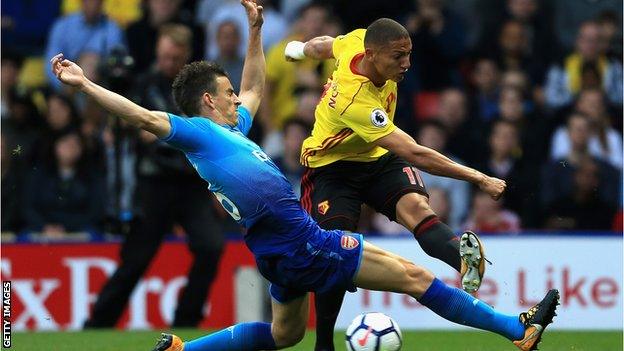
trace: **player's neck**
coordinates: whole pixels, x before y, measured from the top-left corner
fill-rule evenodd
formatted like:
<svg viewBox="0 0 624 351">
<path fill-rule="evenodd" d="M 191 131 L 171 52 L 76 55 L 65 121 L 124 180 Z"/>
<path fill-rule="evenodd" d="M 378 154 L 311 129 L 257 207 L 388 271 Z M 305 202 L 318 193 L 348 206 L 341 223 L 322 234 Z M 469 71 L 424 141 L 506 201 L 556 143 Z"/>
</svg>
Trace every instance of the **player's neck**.
<svg viewBox="0 0 624 351">
<path fill-rule="evenodd" d="M 203 116 L 209 119 L 215 123 L 221 125 L 231 125 L 233 124 L 218 111 L 218 110 L 214 109 L 210 109 L 205 111 L 203 115 Z"/>
<path fill-rule="evenodd" d="M 376 70 L 373 64 L 367 61 L 364 56 L 359 62 L 357 66 L 358 71 L 371 80 L 372 83 L 377 87 L 381 87 L 385 84 L 387 80 Z"/>
</svg>

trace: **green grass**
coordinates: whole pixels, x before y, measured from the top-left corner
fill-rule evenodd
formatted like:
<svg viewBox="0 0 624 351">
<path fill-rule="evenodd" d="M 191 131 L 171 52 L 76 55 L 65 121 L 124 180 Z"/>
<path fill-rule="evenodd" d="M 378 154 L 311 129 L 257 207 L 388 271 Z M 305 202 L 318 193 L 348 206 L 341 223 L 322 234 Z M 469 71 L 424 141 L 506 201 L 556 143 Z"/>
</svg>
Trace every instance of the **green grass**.
<svg viewBox="0 0 624 351">
<path fill-rule="evenodd" d="M 144 332 L 109 330 L 101 331 L 65 332 L 13 333 L 11 350 L 22 351 L 37 351 L 42 350 L 53 351 L 70 350 L 93 351 L 121 351 L 130 350 L 134 351 L 151 350 L 160 332 Z M 517 350 L 512 344 L 500 336 L 479 332 L 434 331 L 436 332 L 404 332 L 404 351 L 493 351 Z M 565 331 L 547 332 L 540 346 L 541 351 L 622 351 L 622 331 L 597 332 Z M 310 331 L 298 346 L 287 349 L 291 351 L 299 350 L 303 351 L 313 350 L 314 333 Z M 174 332 L 184 339 L 191 339 L 207 334 L 205 330 L 183 329 Z M 338 350 L 345 350 L 343 333 L 337 332 L 335 336 L 335 342 Z"/>
</svg>

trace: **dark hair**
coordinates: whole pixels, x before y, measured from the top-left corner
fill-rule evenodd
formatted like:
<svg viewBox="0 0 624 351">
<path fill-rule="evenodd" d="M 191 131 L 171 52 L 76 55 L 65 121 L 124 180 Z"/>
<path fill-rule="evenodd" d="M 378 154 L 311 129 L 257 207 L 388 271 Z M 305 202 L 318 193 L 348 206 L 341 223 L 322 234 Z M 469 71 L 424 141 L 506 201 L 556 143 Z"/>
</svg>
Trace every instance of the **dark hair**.
<svg viewBox="0 0 624 351">
<path fill-rule="evenodd" d="M 202 95 L 206 92 L 212 94 L 216 94 L 217 85 L 215 80 L 219 77 L 228 77 L 227 73 L 217 64 L 213 62 L 201 61 L 196 61 L 184 66 L 174 80 L 172 87 L 174 99 L 177 106 L 186 116 L 197 116 L 200 112 L 200 103 Z"/>
<path fill-rule="evenodd" d="M 406 28 L 399 23 L 389 18 L 381 18 L 376 20 L 368 26 L 364 39 L 364 43 L 365 47 L 374 46 L 382 46 L 390 42 L 401 39 L 410 37 L 409 33 Z"/>
</svg>

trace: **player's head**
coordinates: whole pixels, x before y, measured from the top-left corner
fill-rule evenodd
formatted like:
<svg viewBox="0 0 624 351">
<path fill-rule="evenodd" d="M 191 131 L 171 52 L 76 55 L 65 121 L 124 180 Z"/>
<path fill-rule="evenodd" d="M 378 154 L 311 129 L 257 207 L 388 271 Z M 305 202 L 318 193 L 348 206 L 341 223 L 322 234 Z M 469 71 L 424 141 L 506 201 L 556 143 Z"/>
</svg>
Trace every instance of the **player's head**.
<svg viewBox="0 0 624 351">
<path fill-rule="evenodd" d="M 410 54 L 412 49 L 412 45 L 409 33 L 402 25 L 392 19 L 384 18 L 380 18 L 368 26 L 364 39 L 365 53 L 366 51 L 365 59 L 372 63 L 376 71 L 386 80 L 390 79 L 398 82 L 403 79 L 405 73 L 410 66 Z"/>
<path fill-rule="evenodd" d="M 188 116 L 199 116 L 222 117 L 230 124 L 234 125 L 238 123 L 238 118 L 236 110 L 241 103 L 234 91 L 226 72 L 218 65 L 214 63 L 205 61 L 199 61 L 185 65 L 175 78 L 172 88 L 175 102 L 181 111 Z"/>
</svg>

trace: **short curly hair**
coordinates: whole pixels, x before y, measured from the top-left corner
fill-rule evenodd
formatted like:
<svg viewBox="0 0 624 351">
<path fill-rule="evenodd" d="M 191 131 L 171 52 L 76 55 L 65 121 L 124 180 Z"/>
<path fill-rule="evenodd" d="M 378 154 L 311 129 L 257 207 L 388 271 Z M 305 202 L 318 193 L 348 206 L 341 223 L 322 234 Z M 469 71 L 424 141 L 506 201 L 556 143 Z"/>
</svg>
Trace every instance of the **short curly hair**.
<svg viewBox="0 0 624 351">
<path fill-rule="evenodd" d="M 186 65 L 180 70 L 173 83 L 172 87 L 174 100 L 179 109 L 187 116 L 197 116 L 200 112 L 201 97 L 206 92 L 212 94 L 216 94 L 217 85 L 215 80 L 219 77 L 228 77 L 227 73 L 217 64 L 213 62 L 201 61 L 197 61 Z"/>
</svg>

